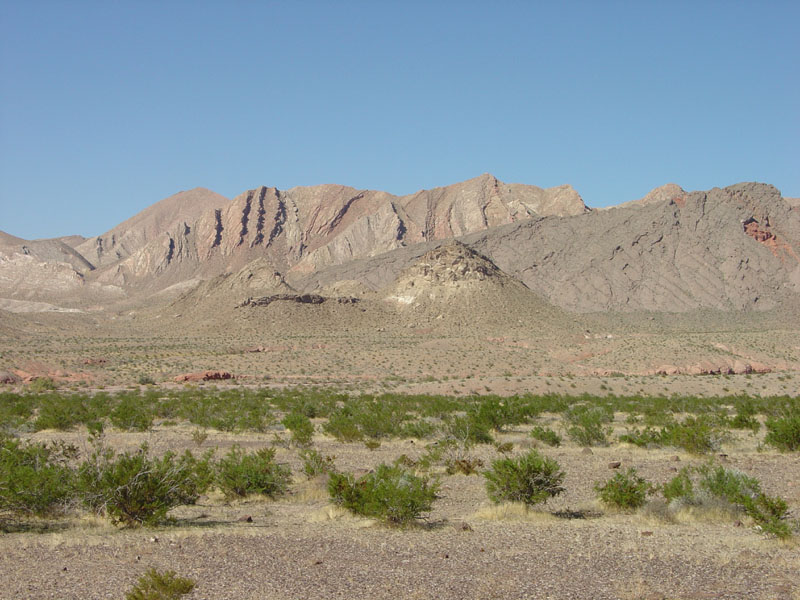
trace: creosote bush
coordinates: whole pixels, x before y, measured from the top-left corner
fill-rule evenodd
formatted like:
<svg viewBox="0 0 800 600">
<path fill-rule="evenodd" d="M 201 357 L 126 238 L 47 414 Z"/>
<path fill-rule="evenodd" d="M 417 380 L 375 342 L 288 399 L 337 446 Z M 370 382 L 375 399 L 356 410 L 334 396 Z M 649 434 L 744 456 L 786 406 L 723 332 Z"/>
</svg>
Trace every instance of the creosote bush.
<svg viewBox="0 0 800 600">
<path fill-rule="evenodd" d="M 514 502 L 521 502 L 529 506 L 537 504 L 561 493 L 566 489 L 561 486 L 565 476 L 559 465 L 555 460 L 541 455 L 535 450 L 531 450 L 527 454 L 514 458 L 506 458 L 495 460 L 492 464 L 491 469 L 484 472 L 487 490 L 490 499 L 496 503 L 505 501 Z"/>
<path fill-rule="evenodd" d="M 552 447 L 559 447 L 563 439 L 555 431 L 549 428 L 540 426 L 535 426 L 530 433 L 531 437 L 544 443 Z"/>
<path fill-rule="evenodd" d="M 597 483 L 594 488 L 602 503 L 608 506 L 624 510 L 634 510 L 646 504 L 647 496 L 655 491 L 655 487 L 638 474 L 635 468 L 630 468 L 625 471 L 618 472 L 603 484 Z"/>
<path fill-rule="evenodd" d="M 663 487 L 663 494 L 672 506 L 688 505 L 702 507 L 711 500 L 724 501 L 733 509 L 740 511 L 751 517 L 762 532 L 769 533 L 781 538 L 789 538 L 792 534 L 792 528 L 788 521 L 788 505 L 782 498 L 769 496 L 762 491 L 758 480 L 739 471 L 710 463 L 696 467 L 685 467 Z"/>
<path fill-rule="evenodd" d="M 299 456 L 303 462 L 303 472 L 308 479 L 312 479 L 317 476 L 335 471 L 335 456 L 327 455 L 324 456 L 316 450 L 312 449 L 301 450 Z"/>
<path fill-rule="evenodd" d="M 63 443 L 24 443 L 14 439 L 0 440 L 0 513 L 28 514 L 42 517 L 62 514 L 74 503 L 76 495 L 76 479 L 74 470 L 69 466 L 69 462 L 76 457 L 77 449 Z"/>
<path fill-rule="evenodd" d="M 771 418 L 767 420 L 766 425 L 768 432 L 765 438 L 765 443 L 773 446 L 782 451 L 796 451 L 800 450 L 800 414 L 781 417 L 783 418 Z"/>
<path fill-rule="evenodd" d="M 389 524 L 403 526 L 412 522 L 431 510 L 433 502 L 436 500 L 439 487 L 439 482 L 428 477 L 419 477 L 400 466 L 381 464 L 372 472 L 357 479 L 350 473 L 331 473 L 328 489 L 332 501 L 358 515 L 379 519 Z"/>
<path fill-rule="evenodd" d="M 84 503 L 94 511 L 108 515 L 113 522 L 128 526 L 151 525 L 163 522 L 171 508 L 181 505 L 193 504 L 201 494 L 207 490 L 213 479 L 209 452 L 200 461 L 188 451 L 179 456 L 169 451 L 160 458 L 150 457 L 147 445 L 143 444 L 137 451 L 115 454 L 113 450 L 98 448 L 86 462 L 82 463 L 78 471 L 78 484 Z"/>
<path fill-rule="evenodd" d="M 585 447 L 608 444 L 608 436 L 612 430 L 608 424 L 613 420 L 614 412 L 608 405 L 598 406 L 593 406 L 585 404 L 579 404 L 571 407 L 564 412 L 564 418 L 568 424 L 567 433 L 576 443 Z"/>
<path fill-rule="evenodd" d="M 304 414 L 297 412 L 293 412 L 286 415 L 281 422 L 286 428 L 290 430 L 292 441 L 298 446 L 307 446 L 311 444 L 314 431 L 314 427 L 309 417 Z"/>
<path fill-rule="evenodd" d="M 273 498 L 283 495 L 287 492 L 291 481 L 291 471 L 288 466 L 279 464 L 274 461 L 275 452 L 274 448 L 263 448 L 251 454 L 247 454 L 239 446 L 235 446 L 217 463 L 217 483 L 221 491 L 228 497 L 242 497 L 252 494 L 261 494 Z"/>
<path fill-rule="evenodd" d="M 681 422 L 671 422 L 659 430 L 647 426 L 643 430 L 633 429 L 618 437 L 620 441 L 634 444 L 641 447 L 658 447 L 671 446 L 685 450 L 693 454 L 704 454 L 719 449 L 723 436 L 718 426 L 713 423 L 710 417 L 703 415 L 698 417 L 688 416 Z"/>
<path fill-rule="evenodd" d="M 143 575 L 139 579 L 135 585 L 125 596 L 126 600 L 176 600 L 180 597 L 191 592 L 195 586 L 195 582 L 191 579 L 178 576 L 175 571 L 167 571 L 161 572 L 151 568 Z"/>
</svg>

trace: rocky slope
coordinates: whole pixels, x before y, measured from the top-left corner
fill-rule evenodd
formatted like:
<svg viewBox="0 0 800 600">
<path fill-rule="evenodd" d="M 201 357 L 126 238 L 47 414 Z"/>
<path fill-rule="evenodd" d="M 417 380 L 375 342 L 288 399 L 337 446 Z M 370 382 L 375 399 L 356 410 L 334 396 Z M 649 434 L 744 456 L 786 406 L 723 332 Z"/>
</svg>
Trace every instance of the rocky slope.
<svg viewBox="0 0 800 600">
<path fill-rule="evenodd" d="M 800 288 L 800 212 L 784 201 L 775 187 L 748 182 L 707 192 L 695 192 L 626 209 L 600 211 L 570 219 L 538 219 L 464 240 L 491 258 L 498 266 L 556 304 L 571 311 L 636 310 L 678 312 L 701 308 L 730 309 L 768 309 L 776 307 L 788 298 L 796 298 Z"/>
<path fill-rule="evenodd" d="M 118 262 L 165 235 L 165 231 L 185 222 L 192 222 L 210 208 L 221 206 L 228 202 L 226 198 L 208 190 L 198 188 L 185 192 L 180 192 L 153 205 L 100 236 L 88 239 L 76 235 L 44 240 L 24 240 L 0 231 L 0 297 L 22 300 L 46 300 L 68 305 L 110 302 L 125 297 L 127 292 L 112 278 L 97 277 L 99 268 Z"/>
<path fill-rule="evenodd" d="M 24 240 L 0 231 L 0 297 L 18 300 L 67 300 L 79 297 L 86 286 L 84 275 L 92 270 L 93 266 L 77 251 L 62 239 Z M 92 286 L 93 291 L 107 298 L 99 286 Z"/>
<path fill-rule="evenodd" d="M 292 188 L 286 191 L 263 187 L 241 194 L 223 208 L 207 212 L 193 224 L 183 223 L 99 275 L 101 281 L 123 285 L 155 277 L 167 280 L 184 277 L 189 273 L 205 277 L 226 270 L 238 269 L 257 257 L 266 258 L 279 272 L 305 274 L 329 266 L 429 240 L 448 238 L 542 215 L 581 214 L 588 211 L 577 193 L 569 185 L 545 190 L 534 186 L 504 184 L 489 174 L 462 183 L 401 197 L 381 192 L 331 185 Z"/>
<path fill-rule="evenodd" d="M 192 223 L 207 211 L 220 208 L 229 202 L 227 198 L 205 188 L 197 188 L 181 192 L 160 201 L 101 235 L 83 241 L 74 248 L 96 267 L 115 263 L 133 254 L 143 247 L 159 238 L 169 231 L 185 223 Z"/>
<path fill-rule="evenodd" d="M 610 210 L 595 211 L 566 218 L 551 217 L 535 218 L 463 236 L 458 239 L 492 260 L 499 268 L 557 306 L 576 312 L 637 310 L 679 312 L 703 308 L 730 310 L 770 309 L 798 298 L 800 279 L 800 211 L 785 201 L 774 187 L 765 184 L 747 183 L 704 192 L 683 193 L 668 199 L 654 197 Z M 338 280 L 358 281 L 375 290 L 387 285 L 404 269 L 432 247 L 422 245 L 316 272 L 294 286 L 308 289 L 323 288 Z"/>
</svg>

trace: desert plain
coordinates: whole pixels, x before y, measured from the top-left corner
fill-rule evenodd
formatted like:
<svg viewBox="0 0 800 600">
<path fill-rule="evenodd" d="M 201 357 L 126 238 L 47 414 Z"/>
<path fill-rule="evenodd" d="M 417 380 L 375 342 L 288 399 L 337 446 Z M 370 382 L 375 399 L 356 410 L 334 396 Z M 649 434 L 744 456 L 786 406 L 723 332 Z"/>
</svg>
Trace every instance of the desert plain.
<svg viewBox="0 0 800 600">
<path fill-rule="evenodd" d="M 132 454 L 146 442 L 150 455 L 212 451 L 217 460 L 237 446 L 247 453 L 271 447 L 276 462 L 291 470 L 291 483 L 282 495 L 230 497 L 212 485 L 191 503 L 174 506 L 163 523 L 134 526 L 73 506 L 59 515 L 0 514 L 0 598 L 122 598 L 148 569 L 171 570 L 196 582 L 187 598 L 617 598 L 625 599 L 800 598 L 800 563 L 795 522 L 800 516 L 800 454 L 769 443 L 769 422 L 800 410 L 800 208 L 769 185 L 748 183 L 698 193 L 664 185 L 642 199 L 610 209 L 590 210 L 568 185 L 544 190 L 484 177 L 404 197 L 334 185 L 283 191 L 260 187 L 231 200 L 202 189 L 165 199 L 100 237 L 26 241 L 3 233 L 0 248 L 0 366 L 5 438 L 24 444 L 65 442 L 75 448 L 74 462 L 87 459 L 98 445 Z M 329 473 L 305 474 L 304 459 L 310 449 L 330 458 L 337 471 L 361 477 L 397 460 L 411 473 L 438 481 L 437 499 L 421 517 L 400 527 L 338 507 L 328 492 Z M 46 405 L 68 398 L 140 397 L 156 406 L 166 398 L 188 398 L 259 397 L 265 410 L 257 426 L 155 410 L 146 427 L 127 427 L 103 412 L 102 433 L 88 420 L 45 428 Z M 659 490 L 685 468 L 712 464 L 757 478 L 764 493 L 785 500 L 789 536 L 770 535 L 747 513 L 725 504 L 671 505 Z M 484 474 L 497 460 L 521 456 L 534 449 L 558 462 L 564 473 L 563 492 L 534 506 L 490 500 Z M 398 422 L 427 423 L 422 429 L 337 435 L 330 417 L 364 397 L 377 406 L 401 398 L 432 404 L 446 397 L 452 409 L 432 416 L 415 404 Z M 631 511 L 601 503 L 595 486 L 631 468 L 653 485 L 646 504 Z M 491 439 L 466 443 L 452 423 L 476 413 L 484 402 L 490 407 L 540 406 L 488 429 Z M 668 427 L 707 418 L 709 446 L 699 449 L 666 440 L 637 444 L 625 435 Z M 588 440 L 575 433 L 577 406 L 602 412 L 602 437 Z M 302 444 L 282 419 L 303 409 L 314 428 Z M 530 434 L 536 427 L 552 430 L 561 440 L 554 447 Z M 304 410 L 305 397 L 329 398 L 326 411 Z M 34 408 L 10 418 L 19 398 Z M 750 418 L 750 429 L 732 425 L 738 413 Z M 467 460 L 475 469 L 453 469 L 453 460 Z"/>
</svg>

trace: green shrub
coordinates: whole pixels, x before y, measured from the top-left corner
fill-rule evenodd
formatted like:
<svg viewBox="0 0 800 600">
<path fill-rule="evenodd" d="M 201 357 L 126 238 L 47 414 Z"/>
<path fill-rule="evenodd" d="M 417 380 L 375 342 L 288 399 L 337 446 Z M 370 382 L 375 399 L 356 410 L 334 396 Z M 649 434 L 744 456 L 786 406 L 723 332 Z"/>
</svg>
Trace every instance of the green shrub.
<svg viewBox="0 0 800 600">
<path fill-rule="evenodd" d="M 142 576 L 131 590 L 125 596 L 126 600 L 176 600 L 181 596 L 189 593 L 195 588 L 195 582 L 189 578 L 180 577 L 173 571 L 160 572 L 151 568 Z"/>
<path fill-rule="evenodd" d="M 494 461 L 490 470 L 484 472 L 487 490 L 490 499 L 496 503 L 506 501 L 521 502 L 527 505 L 535 505 L 563 492 L 565 488 L 561 487 L 565 474 L 556 461 L 541 455 L 536 450 L 532 450 L 526 454 L 516 458 L 505 458 Z"/>
<path fill-rule="evenodd" d="M 694 483 L 691 476 L 692 470 L 688 467 L 684 467 L 681 471 L 662 487 L 662 492 L 665 498 L 668 502 L 677 501 L 682 501 L 691 503 L 694 498 Z"/>
<path fill-rule="evenodd" d="M 782 451 L 795 451 L 800 450 L 800 414 L 796 414 L 777 418 L 769 418 L 766 423 L 766 427 L 768 432 L 765 438 L 765 443 L 772 445 Z"/>
<path fill-rule="evenodd" d="M 623 472 L 618 472 L 603 484 L 597 483 L 594 488 L 603 504 L 612 507 L 625 510 L 634 510 L 644 505 L 648 494 L 652 494 L 655 488 L 637 473 L 634 468 L 630 468 Z"/>
<path fill-rule="evenodd" d="M 48 377 L 38 377 L 32 381 L 28 387 L 29 391 L 36 393 L 56 390 L 58 386 L 52 378 Z"/>
<path fill-rule="evenodd" d="M 722 500 L 736 510 L 743 512 L 753 519 L 762 532 L 769 533 L 781 538 L 789 538 L 792 534 L 792 529 L 787 521 L 788 515 L 788 505 L 782 498 L 765 495 L 758 480 L 739 471 L 708 463 L 698 467 L 686 467 L 663 487 L 664 497 L 671 503 L 679 503 L 702 506 L 710 499 Z"/>
<path fill-rule="evenodd" d="M 630 443 L 640 447 L 648 448 L 649 447 L 659 447 L 663 445 L 663 437 L 660 431 L 657 431 L 650 427 L 645 427 L 643 430 L 635 429 L 630 430 L 625 434 L 618 437 L 621 442 Z"/>
<path fill-rule="evenodd" d="M 358 515 L 380 519 L 392 525 L 405 525 L 421 517 L 431 509 L 439 488 L 438 482 L 426 477 L 419 477 L 399 466 L 390 466 L 382 463 L 373 472 L 356 479 L 352 473 L 332 473 L 329 481 L 328 490 L 332 501 Z"/>
<path fill-rule="evenodd" d="M 302 450 L 299 455 L 303 462 L 303 471 L 307 478 L 311 479 L 317 476 L 335 471 L 335 467 L 334 463 L 335 457 L 328 455 L 324 456 L 314 449 Z"/>
<path fill-rule="evenodd" d="M 311 444 L 314 431 L 314 427 L 309 417 L 301 413 L 295 412 L 286 415 L 281 422 L 285 427 L 291 431 L 292 441 L 299 446 L 307 446 Z"/>
<path fill-rule="evenodd" d="M 154 379 L 150 376 L 145 374 L 143 374 L 139 376 L 137 381 L 139 385 L 153 385 L 156 383 Z"/>
<path fill-rule="evenodd" d="M 234 446 L 225 457 L 220 460 L 217 465 L 217 483 L 224 494 L 228 497 L 238 496 L 243 497 L 250 494 L 261 494 L 274 498 L 287 493 L 291 480 L 291 470 L 286 466 L 274 462 L 275 450 L 271 448 L 263 448 L 251 454 L 247 454 L 238 446 Z"/>
<path fill-rule="evenodd" d="M 359 441 L 365 437 L 375 439 L 394 437 L 398 435 L 409 416 L 397 398 L 389 396 L 378 398 L 364 396 L 359 398 L 347 400 L 329 416 L 328 421 L 323 427 L 324 431 L 342 441 Z"/>
<path fill-rule="evenodd" d="M 500 431 L 506 426 L 520 424 L 527 421 L 526 407 L 516 398 L 501 398 L 494 396 L 488 396 L 480 399 L 478 404 L 470 408 L 467 415 L 472 422 L 481 424 L 482 429 Z"/>
<path fill-rule="evenodd" d="M 143 444 L 138 451 L 116 455 L 112 450 L 98 449 L 79 468 L 79 487 L 86 505 L 97 512 L 108 514 L 113 522 L 129 526 L 158 524 L 166 519 L 167 512 L 173 507 L 185 504 L 193 504 L 209 486 L 212 480 L 209 452 L 199 461 L 188 451 L 179 457 L 170 451 L 160 458 L 149 457 L 147 444 Z"/>
<path fill-rule="evenodd" d="M 89 413 L 84 398 L 77 396 L 66 396 L 58 394 L 48 394 L 43 396 L 34 426 L 37 431 L 48 429 L 67 430 L 87 420 Z"/>
<path fill-rule="evenodd" d="M 30 395 L 22 395 L 11 393 L 6 393 L 0 392 L 0 436 L 7 432 L 9 433 L 14 430 L 21 427 L 32 415 L 34 406 L 33 397 Z"/>
<path fill-rule="evenodd" d="M 609 444 L 607 437 L 613 430 L 607 424 L 613 420 L 613 410 L 606 406 L 576 405 L 564 412 L 564 417 L 568 424 L 567 433 L 573 441 L 584 447 Z"/>
<path fill-rule="evenodd" d="M 122 397 L 118 403 L 110 413 L 110 420 L 115 427 L 128 431 L 147 431 L 152 425 L 154 414 L 151 408 L 143 397 L 127 395 Z"/>
<path fill-rule="evenodd" d="M 0 442 L 0 512 L 46 516 L 63 513 L 73 504 L 76 496 L 76 474 L 69 464 L 76 456 L 78 449 L 64 444 L 24 443 L 13 439 L 5 439 Z"/>
<path fill-rule="evenodd" d="M 425 420 L 417 420 L 404 423 L 399 431 L 398 436 L 402 438 L 409 438 L 422 439 L 432 437 L 437 429 L 435 425 Z"/>
<path fill-rule="evenodd" d="M 540 426 L 535 426 L 530 433 L 531 437 L 544 443 L 552 447 L 559 447 L 563 439 L 552 429 Z"/>
<path fill-rule="evenodd" d="M 735 429 L 748 429 L 756 432 L 760 429 L 761 423 L 754 417 L 757 413 L 757 408 L 755 403 L 752 398 L 746 397 L 738 400 L 735 404 L 738 413 L 730 420 L 730 426 Z"/>
<path fill-rule="evenodd" d="M 353 418 L 349 415 L 340 412 L 332 414 L 323 426 L 324 431 L 338 440 L 342 442 L 349 442 L 360 441 L 365 436 Z"/>
<path fill-rule="evenodd" d="M 468 415 L 453 418 L 447 425 L 447 433 L 448 437 L 457 441 L 464 447 L 469 447 L 476 444 L 489 444 L 494 441 L 489 430 L 489 426 L 486 421 L 482 421 Z"/>
<path fill-rule="evenodd" d="M 699 417 L 687 416 L 682 423 L 676 423 L 666 426 L 661 433 L 662 444 L 684 449 L 691 454 L 702 454 L 718 450 L 723 437 L 718 428 L 712 423 L 711 418 L 705 415 Z"/>
</svg>

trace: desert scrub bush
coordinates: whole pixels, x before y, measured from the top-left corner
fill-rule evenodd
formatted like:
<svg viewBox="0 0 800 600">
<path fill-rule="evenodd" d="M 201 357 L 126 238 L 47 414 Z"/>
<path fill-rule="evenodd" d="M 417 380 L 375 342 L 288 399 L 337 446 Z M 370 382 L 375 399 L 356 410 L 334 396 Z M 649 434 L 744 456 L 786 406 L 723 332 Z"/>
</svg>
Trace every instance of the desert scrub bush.
<svg viewBox="0 0 800 600">
<path fill-rule="evenodd" d="M 782 451 L 795 451 L 800 450 L 800 413 L 779 418 L 769 418 L 766 422 L 767 433 L 764 440 L 768 444 Z"/>
<path fill-rule="evenodd" d="M 0 441 L 0 513 L 7 513 L 41 516 L 49 516 L 63 513 L 74 504 L 76 493 L 76 472 L 69 464 L 77 456 L 77 448 L 61 443 L 48 444 L 42 443 L 24 443 L 11 438 Z"/>
<path fill-rule="evenodd" d="M 142 397 L 129 395 L 124 395 L 120 399 L 109 415 L 112 423 L 117 428 L 128 431 L 147 431 L 152 425 L 154 415 L 154 411 Z"/>
<path fill-rule="evenodd" d="M 659 447 L 663 445 L 663 441 L 662 432 L 654 429 L 648 426 L 641 430 L 637 428 L 629 430 L 626 434 L 620 435 L 618 439 L 621 442 L 633 444 L 637 446 L 645 448 L 652 447 Z"/>
<path fill-rule="evenodd" d="M 56 383 L 52 378 L 48 377 L 38 377 L 29 384 L 28 389 L 31 392 L 35 393 L 51 391 L 57 390 L 58 387 Z"/>
<path fill-rule="evenodd" d="M 263 448 L 251 454 L 247 454 L 239 446 L 235 446 L 216 464 L 217 476 L 216 481 L 221 491 L 228 497 L 242 497 L 252 494 L 260 494 L 273 498 L 283 495 L 287 492 L 291 483 L 291 471 L 288 466 L 279 464 L 274 461 L 275 453 L 274 448 Z"/>
<path fill-rule="evenodd" d="M 585 447 L 608 444 L 608 437 L 612 430 L 608 425 L 613 419 L 613 410 L 606 406 L 593 406 L 581 404 L 571 407 L 563 413 L 567 424 L 567 433 L 571 439 L 580 445 Z"/>
<path fill-rule="evenodd" d="M 723 432 L 717 427 L 709 416 L 703 415 L 697 417 L 688 416 L 680 423 L 674 423 L 666 426 L 661 432 L 662 444 L 680 448 L 692 454 L 704 454 L 718 449 L 724 437 Z"/>
<path fill-rule="evenodd" d="M 409 419 L 409 415 L 397 398 L 383 396 L 379 399 L 369 396 L 363 396 L 358 398 L 348 400 L 330 414 L 327 422 L 323 427 L 324 431 L 341 441 L 358 441 L 364 438 L 377 439 L 395 437 L 401 432 L 404 422 Z"/>
<path fill-rule="evenodd" d="M 471 407 L 468 411 L 468 417 L 472 422 L 481 424 L 482 428 L 501 432 L 504 426 L 521 424 L 527 421 L 526 406 L 515 397 L 502 399 L 495 396 L 488 396 L 480 399 L 478 404 Z"/>
<path fill-rule="evenodd" d="M 67 430 L 87 420 L 89 415 L 84 396 L 74 395 L 65 395 L 55 393 L 46 395 L 40 400 L 38 414 L 33 427 L 38 431 L 48 429 Z"/>
<path fill-rule="evenodd" d="M 297 412 L 293 412 L 286 415 L 281 422 L 286 428 L 290 430 L 292 442 L 298 446 L 307 446 L 311 444 L 314 431 L 314 426 L 309 417 L 304 414 Z"/>
<path fill-rule="evenodd" d="M 505 501 L 514 502 L 521 502 L 528 506 L 544 502 L 550 498 L 560 494 L 566 489 L 561 486 L 565 476 L 559 465 L 555 460 L 541 455 L 534 449 L 523 455 L 515 458 L 506 458 L 495 460 L 490 469 L 484 472 L 487 490 L 489 497 L 493 502 L 498 503 Z"/>
<path fill-rule="evenodd" d="M 400 466 L 381 464 L 372 472 L 357 479 L 350 473 L 332 473 L 328 485 L 329 494 L 332 501 L 358 515 L 379 519 L 393 525 L 406 525 L 420 518 L 431 509 L 439 488 L 439 482 L 430 478 L 417 476 Z"/>
<path fill-rule="evenodd" d="M 364 435 L 355 420 L 348 414 L 342 412 L 338 412 L 331 415 L 328 420 L 323 426 L 323 431 L 341 442 L 353 442 L 362 440 Z"/>
<path fill-rule="evenodd" d="M 555 431 L 549 428 L 540 426 L 536 426 L 531 430 L 530 435 L 532 438 L 542 442 L 552 447 L 559 447 L 563 439 Z"/>
<path fill-rule="evenodd" d="M 752 518 L 762 532 L 772 534 L 780 538 L 789 538 L 792 534 L 792 528 L 788 521 L 788 505 L 782 498 L 769 496 L 764 493 L 758 480 L 739 471 L 710 463 L 696 467 L 685 467 L 662 488 L 665 499 L 678 508 L 683 505 L 703 507 L 713 500 L 725 502 L 732 509 L 743 513 Z"/>
<path fill-rule="evenodd" d="M 477 444 L 491 444 L 494 440 L 489 430 L 487 422 L 476 419 L 472 414 L 465 416 L 458 416 L 450 420 L 446 426 L 446 434 L 448 439 L 452 439 L 458 441 L 462 446 L 467 447 Z"/>
<path fill-rule="evenodd" d="M 613 477 L 602 484 L 595 484 L 594 489 L 602 503 L 610 507 L 625 510 L 634 510 L 646 504 L 647 496 L 655 491 L 655 487 L 637 473 L 636 469 L 630 468 L 625 471 L 617 472 Z"/>
<path fill-rule="evenodd" d="M 403 438 L 408 438 L 423 439 L 433 437 L 437 430 L 437 427 L 431 422 L 424 420 L 417 420 L 413 421 L 405 422 L 398 433 L 398 437 Z"/>
<path fill-rule="evenodd" d="M 484 462 L 479 458 L 467 455 L 465 456 L 450 456 L 445 459 L 445 470 L 448 475 L 453 475 L 458 473 L 469 476 L 478 473 L 480 469 L 484 466 Z"/>
<path fill-rule="evenodd" d="M 188 451 L 179 456 L 170 451 L 160 458 L 150 457 L 148 445 L 144 444 L 136 451 L 117 454 L 112 450 L 100 447 L 96 448 L 92 455 L 78 468 L 78 486 L 85 505 L 96 512 L 105 514 L 115 523 L 127 526 L 152 525 L 164 522 L 170 509 L 180 505 L 193 504 L 201 494 L 205 492 L 213 481 L 210 452 L 199 460 Z"/>
<path fill-rule="evenodd" d="M 756 405 L 752 398 L 748 397 L 740 398 L 735 404 L 736 414 L 730 421 L 729 426 L 735 429 L 748 429 L 757 433 L 761 426 L 760 422 L 756 419 L 757 409 Z"/>
<path fill-rule="evenodd" d="M 155 385 L 156 382 L 152 376 L 144 374 L 143 374 L 138 377 L 137 382 L 140 385 Z"/>
<path fill-rule="evenodd" d="M 683 449 L 692 454 L 704 454 L 718 449 L 724 437 L 723 433 L 708 415 L 702 415 L 698 417 L 688 416 L 681 422 L 672 422 L 659 430 L 654 429 L 648 426 L 641 430 L 635 428 L 618 437 L 620 441 L 634 444 L 641 447 L 656 447 L 671 446 Z"/>
<path fill-rule="evenodd" d="M 178 576 L 175 571 L 167 571 L 161 572 L 152 568 L 142 575 L 132 589 L 126 593 L 125 600 L 176 600 L 180 597 L 191 592 L 195 586 L 195 582 L 190 579 Z"/>
<path fill-rule="evenodd" d="M 303 461 L 303 472 L 309 480 L 323 474 L 335 471 L 335 456 L 327 455 L 324 456 L 316 450 L 312 449 L 301 450 L 299 454 L 300 459 Z"/>
<path fill-rule="evenodd" d="M 22 395 L 11 393 L 0 393 L 0 436 L 4 432 L 9 433 L 14 430 L 20 428 L 30 417 L 33 413 L 34 403 L 33 398 L 29 395 Z"/>
</svg>

